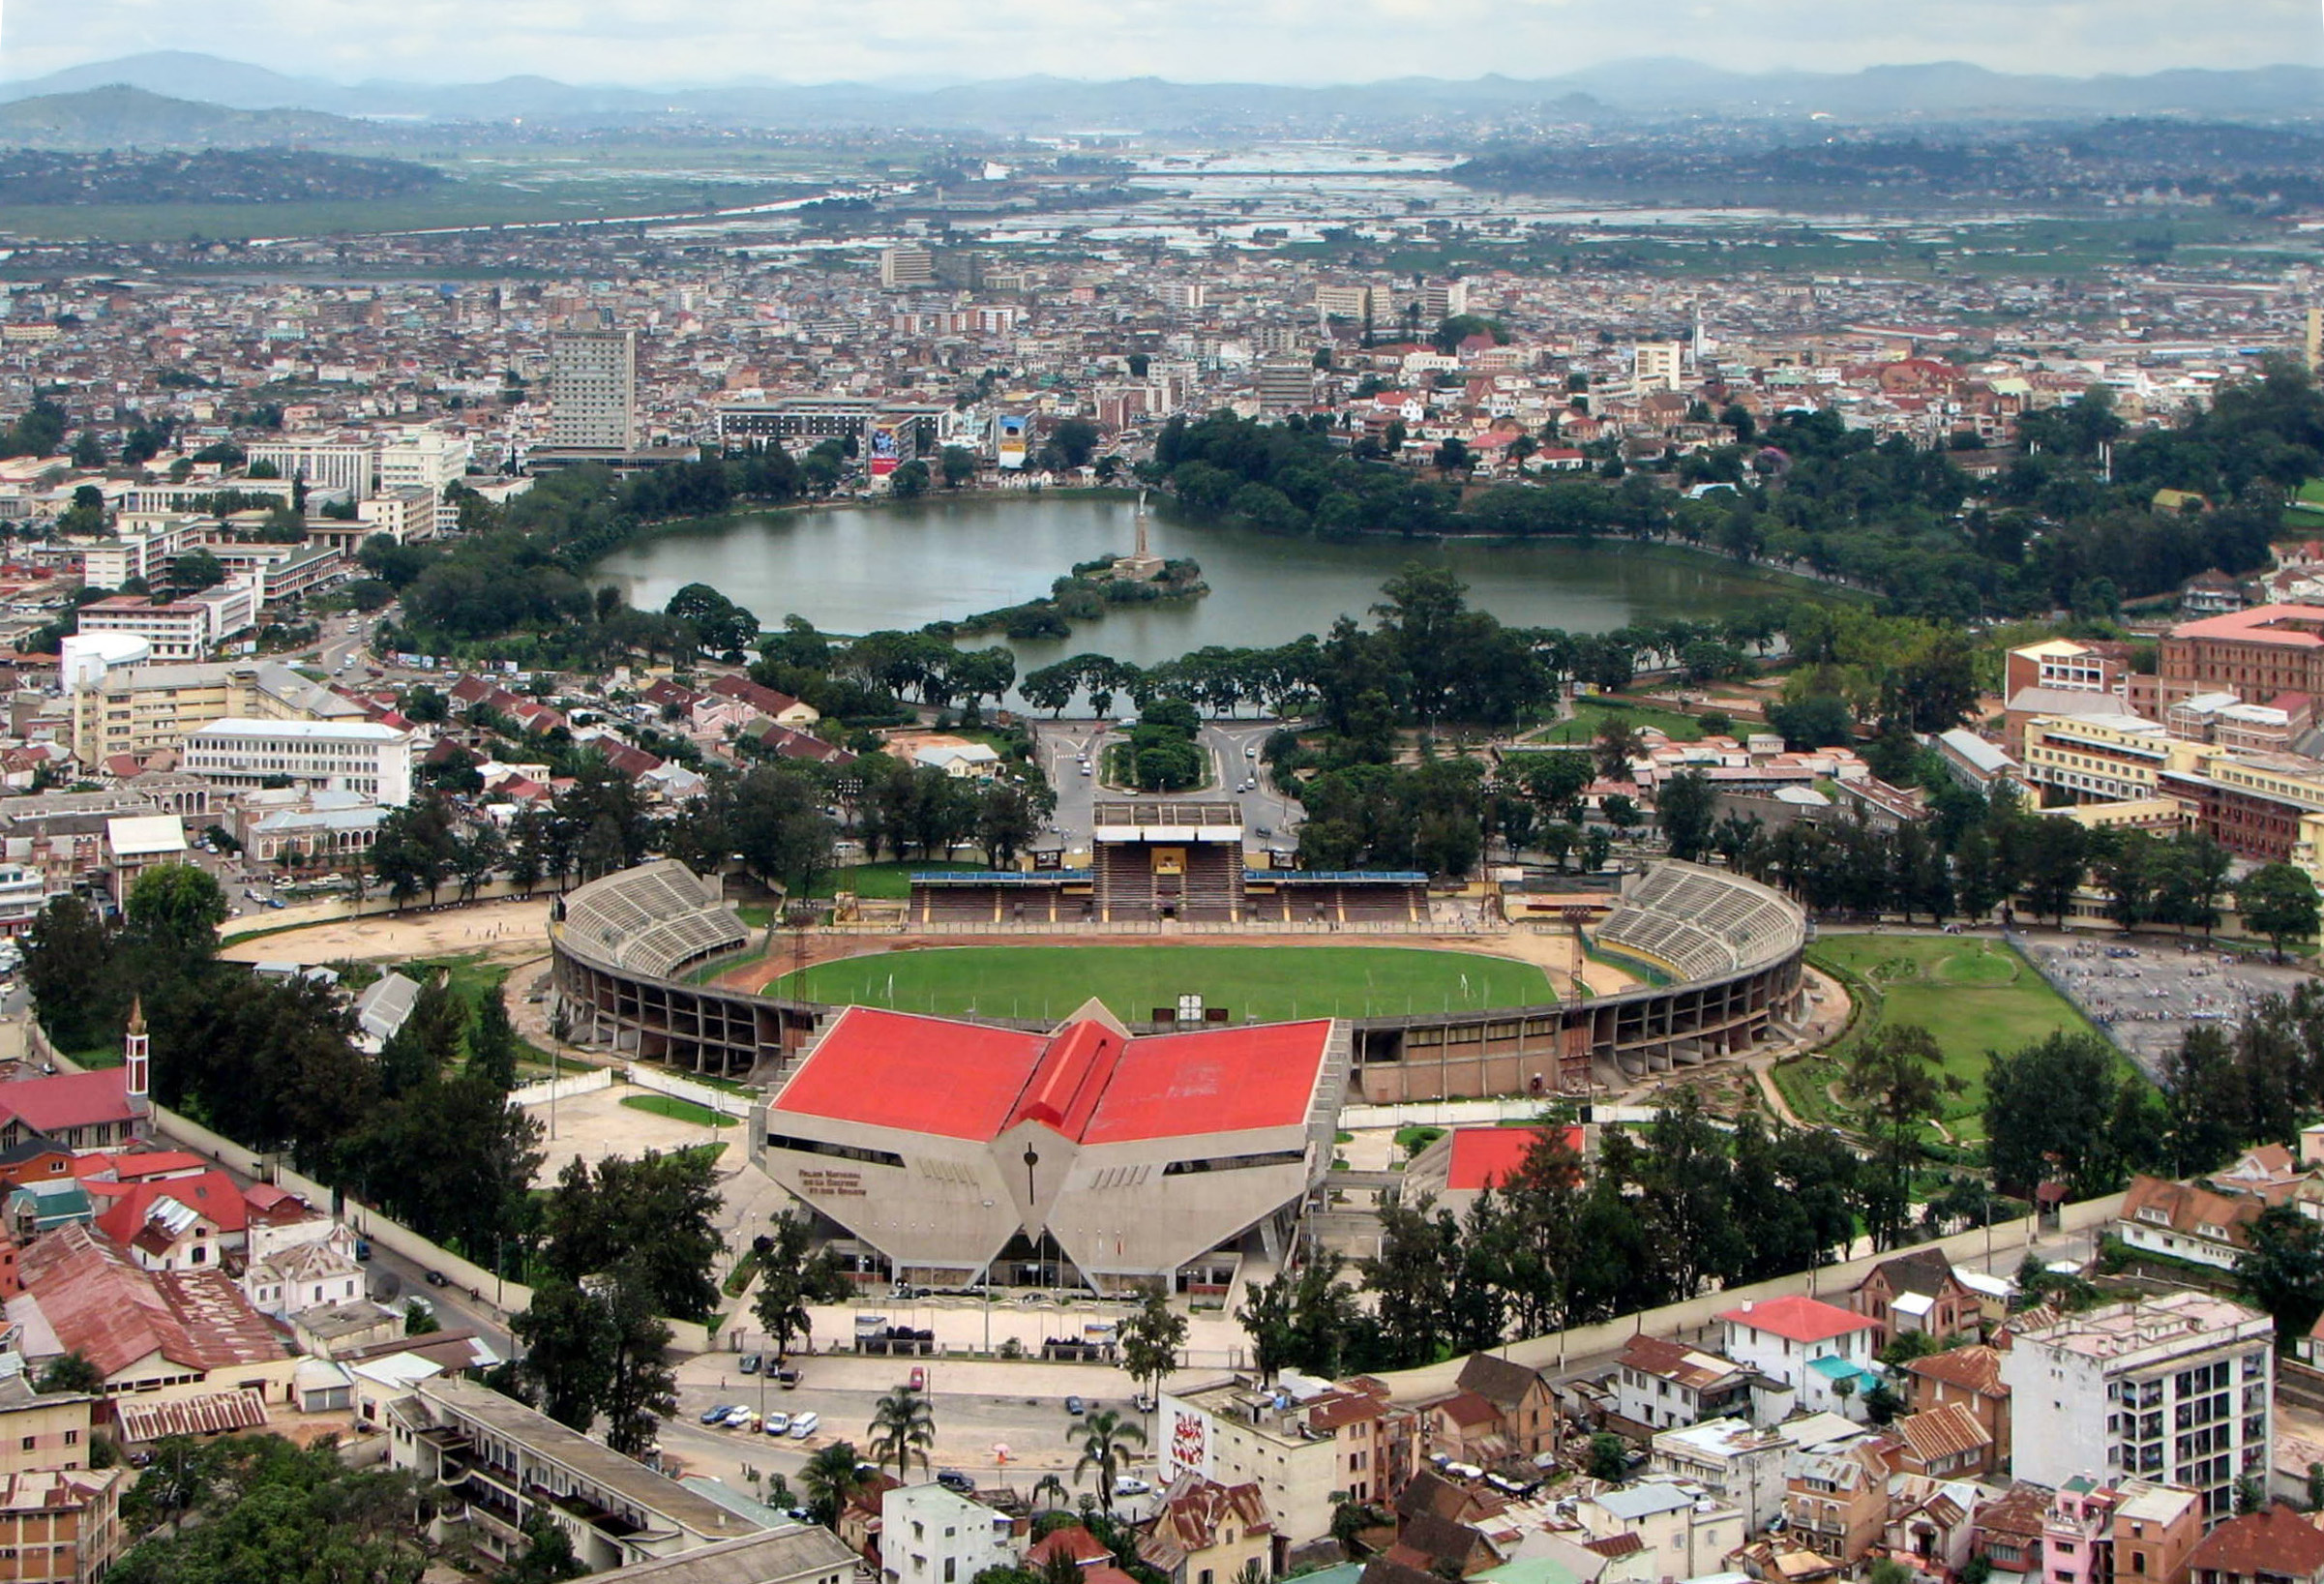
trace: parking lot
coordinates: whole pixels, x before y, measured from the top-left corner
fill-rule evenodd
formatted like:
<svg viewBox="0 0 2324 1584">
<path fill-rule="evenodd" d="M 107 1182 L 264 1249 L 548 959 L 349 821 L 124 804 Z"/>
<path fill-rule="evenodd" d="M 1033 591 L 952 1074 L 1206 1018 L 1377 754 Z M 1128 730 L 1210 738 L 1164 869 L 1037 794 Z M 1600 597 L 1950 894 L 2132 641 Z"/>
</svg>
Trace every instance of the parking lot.
<svg viewBox="0 0 2324 1584">
<path fill-rule="evenodd" d="M 2155 1076 L 2189 1029 L 2208 1025 L 2229 1028 L 2271 995 L 2286 995 L 2309 974 L 2298 966 L 2276 966 L 2265 957 L 2226 952 L 2201 940 L 2141 940 L 2134 943 L 2051 935 L 2023 940 L 2024 950 L 2053 984 Z"/>
</svg>

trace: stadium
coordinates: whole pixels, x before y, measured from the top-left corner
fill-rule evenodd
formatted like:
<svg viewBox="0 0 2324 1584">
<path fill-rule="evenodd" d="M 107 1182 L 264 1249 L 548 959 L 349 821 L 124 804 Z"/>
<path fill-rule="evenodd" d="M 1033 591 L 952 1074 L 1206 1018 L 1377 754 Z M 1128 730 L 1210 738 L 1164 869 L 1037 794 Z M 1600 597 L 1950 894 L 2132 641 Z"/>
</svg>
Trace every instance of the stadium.
<svg viewBox="0 0 2324 1584">
<path fill-rule="evenodd" d="M 1362 1012 L 1347 1017 L 1351 1050 L 1348 1095 L 1365 1104 L 1505 1094 L 1587 1094 L 1737 1053 L 1781 1033 L 1801 1017 L 1805 921 L 1797 907 L 1773 889 L 1721 871 L 1666 859 L 1632 877 L 1594 928 L 1570 926 L 1590 960 L 1621 970 L 1616 990 L 1541 978 L 1539 1000 Z M 555 995 L 571 1037 L 615 1054 L 771 1088 L 839 1013 L 837 1004 L 784 993 L 784 953 L 805 942 L 760 944 L 712 882 L 667 859 L 598 879 L 560 899 L 551 924 Z M 1317 963 L 1348 944 L 1348 930 L 1287 936 L 1266 920 L 1177 939 L 1151 925 L 1139 941 L 1170 941 L 1198 978 L 1205 953 L 1266 948 L 1269 974 L 1297 985 L 1299 961 L 1271 954 L 1313 949 Z M 993 926 L 968 940 L 1053 968 L 1063 948 L 1117 946 L 1123 925 Z M 812 949 L 840 962 L 877 955 L 890 973 L 927 949 L 961 944 L 955 934 L 923 935 L 910 921 L 899 928 L 823 932 Z M 1098 987 L 1082 987 L 1073 1002 L 999 1017 L 1006 985 L 992 982 L 972 1022 L 1043 1032 Z M 1174 1029 L 1187 1009 L 1164 1001 L 1116 1013 L 1135 1032 Z M 1384 920 L 1363 941 L 1410 948 L 1441 941 Z M 1487 941 L 1471 940 L 1475 977 L 1506 965 Z M 1233 1005 L 1206 1004 L 1197 1015 L 1211 1023 L 1236 1019 Z M 1317 1003 L 1305 1015 L 1341 1015 L 1342 1007 Z"/>
<path fill-rule="evenodd" d="M 1217 1288 L 1245 1253 L 1277 1258 L 1325 1181 L 1342 1106 L 1494 1095 L 1587 1096 L 1729 1056 L 1793 1031 L 1803 1011 L 1804 916 L 1780 893 L 1726 872 L 1663 860 L 1629 878 L 1596 920 L 1431 932 L 1408 876 L 1333 877 L 1329 917 L 1297 931 L 1249 902 L 1270 875 L 1226 868 L 1228 853 L 1187 854 L 1181 826 L 1147 821 L 1087 872 L 1052 871 L 1022 915 L 1006 901 L 1021 876 L 950 877 L 917 877 L 910 910 L 899 923 L 754 935 L 712 880 L 667 859 L 590 881 L 555 903 L 551 923 L 555 1011 L 576 1042 L 754 1088 L 750 1157 L 808 1208 L 860 1275 L 947 1287 L 993 1283 L 1113 1288 L 1157 1277 L 1184 1291 Z M 1442 990 L 1440 1005 L 1380 1011 L 1377 981 L 1390 964 Z M 944 967 L 968 1010 L 899 1006 L 931 967 Z M 1543 941 L 1565 944 L 1590 972 L 1557 975 L 1518 959 Z M 853 975 L 849 1004 L 795 993 L 832 971 Z M 1033 1016 L 1035 981 L 1081 998 Z M 1196 881 L 1225 916 L 1185 915 Z M 986 914 L 930 925 L 928 909 L 957 905 Z M 1226 998 L 1169 990 L 1225 982 L 1238 987 Z M 1143 977 L 1123 977 L 1116 956 L 1134 948 Z"/>
</svg>

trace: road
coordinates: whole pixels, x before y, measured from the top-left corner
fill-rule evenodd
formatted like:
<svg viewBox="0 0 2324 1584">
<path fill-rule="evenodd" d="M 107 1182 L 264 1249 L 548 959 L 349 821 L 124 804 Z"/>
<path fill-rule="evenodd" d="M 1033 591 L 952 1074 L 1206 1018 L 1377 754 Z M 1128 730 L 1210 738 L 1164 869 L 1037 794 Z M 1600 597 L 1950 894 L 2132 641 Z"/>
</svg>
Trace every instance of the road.
<svg viewBox="0 0 2324 1584">
<path fill-rule="evenodd" d="M 483 1293 L 484 1302 L 473 1301 L 463 1289 L 427 1285 L 424 1268 L 375 1243 L 368 1267 L 368 1288 L 373 1297 L 401 1311 L 407 1299 L 416 1296 L 425 1298 L 434 1310 L 441 1329 L 473 1330 L 504 1360 L 513 1356 L 514 1342 L 506 1326 L 490 1305 L 491 1291 Z M 381 1297 L 381 1274 L 392 1274 L 399 1285 L 393 1298 Z"/>
<path fill-rule="evenodd" d="M 802 1359 L 807 1380 L 797 1389 L 786 1391 L 758 1375 L 741 1375 L 737 1355 L 716 1354 L 688 1360 L 679 1367 L 679 1409 L 659 1433 L 664 1450 L 681 1459 L 688 1471 L 715 1475 L 739 1488 L 749 1489 L 745 1468 L 775 1472 L 794 1482 L 807 1457 L 838 1439 L 865 1449 L 874 1406 L 885 1387 L 860 1383 L 868 1375 L 891 1386 L 904 1382 L 912 1361 L 816 1356 Z M 935 1469 L 957 1469 L 983 1485 L 1014 1484 L 1023 1489 L 1052 1472 L 1076 1492 L 1094 1489 L 1093 1478 L 1075 1478 L 1078 1450 L 1075 1422 L 1064 1411 L 1065 1377 L 1085 1374 L 1072 1366 L 1020 1365 L 1006 1371 L 1025 1376 L 1025 1393 L 947 1390 L 947 1373 L 964 1368 L 990 1375 L 993 1364 L 964 1366 L 940 1360 L 926 1360 L 937 1439 L 931 1461 Z M 818 1434 L 807 1440 L 702 1426 L 699 1417 L 712 1406 L 737 1405 L 791 1415 L 810 1410 L 821 1418 Z M 1147 1426 L 1148 1418 L 1132 1412 L 1118 1370 L 1090 1371 L 1111 1392 L 1088 1397 L 1090 1407 L 1112 1407 Z M 1151 1458 L 1136 1448 L 1125 1472 L 1152 1483 Z M 1151 1496 L 1122 1498 L 1117 1510 L 1140 1517 Z M 854 1379 L 848 1386 L 817 1387 L 817 1374 L 844 1372 Z M 994 1455 L 997 1446 L 1009 1450 L 1005 1465 Z"/>
<path fill-rule="evenodd" d="M 1197 740 L 1212 761 L 1213 785 L 1190 796 L 1207 800 L 1228 798 L 1240 804 L 1247 844 L 1263 847 L 1295 845 L 1300 807 L 1276 790 L 1255 754 L 1280 726 L 1272 720 L 1249 721 L 1225 720 L 1206 723 Z M 1105 743 L 1120 740 L 1120 730 L 1106 723 L 1084 721 L 1034 722 L 1037 761 L 1058 795 L 1052 828 L 1068 850 L 1086 851 L 1090 838 L 1093 801 L 1103 792 L 1095 775 L 1082 775 L 1078 756 L 1087 752 L 1095 763 Z M 1246 778 L 1256 783 L 1248 792 L 1240 789 Z"/>
</svg>

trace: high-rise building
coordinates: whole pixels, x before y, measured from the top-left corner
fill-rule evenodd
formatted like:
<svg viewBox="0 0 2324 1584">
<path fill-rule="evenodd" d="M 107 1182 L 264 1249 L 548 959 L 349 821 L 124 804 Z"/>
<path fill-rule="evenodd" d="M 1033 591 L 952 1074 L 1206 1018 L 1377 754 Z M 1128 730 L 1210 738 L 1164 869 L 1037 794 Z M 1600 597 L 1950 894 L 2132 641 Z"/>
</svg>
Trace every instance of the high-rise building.
<svg viewBox="0 0 2324 1584">
<path fill-rule="evenodd" d="M 2324 306 L 2310 306 L 2307 313 L 2305 343 L 2305 358 L 2310 373 L 2324 376 Z"/>
<path fill-rule="evenodd" d="M 1259 402 L 1263 410 L 1279 413 L 1304 409 L 1313 403 L 1315 372 L 1311 358 L 1295 356 L 1269 356 L 1260 364 L 1258 379 Z"/>
<path fill-rule="evenodd" d="M 936 281 L 935 254 L 925 246 L 907 244 L 883 249 L 879 256 L 880 283 L 883 288 L 892 289 L 903 287 L 933 284 Z"/>
<path fill-rule="evenodd" d="M 433 428 L 412 428 L 383 439 L 378 452 L 378 486 L 381 493 L 413 489 L 426 491 L 433 503 L 430 531 L 445 534 L 457 526 L 457 509 L 444 498 L 447 487 L 464 475 L 471 456 L 471 443 L 468 437 Z"/>
<path fill-rule="evenodd" d="M 634 330 L 598 332 L 561 332 L 551 336 L 550 375 L 551 400 L 551 447 L 560 450 L 629 452 L 638 448 Z"/>
<path fill-rule="evenodd" d="M 1318 284 L 1315 293 L 1315 305 L 1318 313 L 1325 317 L 1360 321 L 1372 315 L 1373 296 L 1371 287 L 1364 285 L 1337 285 Z"/>
<path fill-rule="evenodd" d="M 1427 281 L 1417 292 L 1423 319 L 1429 325 L 1440 323 L 1445 319 L 1466 314 L 1468 310 L 1468 286 L 1464 281 Z"/>
<path fill-rule="evenodd" d="M 1633 384 L 1638 391 L 1677 391 L 1682 385 L 1683 344 L 1677 341 L 1638 343 L 1633 346 Z"/>
<path fill-rule="evenodd" d="M 2273 1430 L 2273 1324 L 2266 1315 L 2207 1293 L 2181 1291 L 2149 1300 L 2112 1304 L 2023 1332 L 2002 1358 L 2001 1376 L 2013 1394 L 2013 1470 L 2016 1479 L 2056 1487 L 2080 1475 L 2107 1482 L 2131 1476 L 2197 1490 L 2213 1523 L 2231 1515 L 2236 1482 L 2248 1474 L 2267 1481 Z"/>
</svg>

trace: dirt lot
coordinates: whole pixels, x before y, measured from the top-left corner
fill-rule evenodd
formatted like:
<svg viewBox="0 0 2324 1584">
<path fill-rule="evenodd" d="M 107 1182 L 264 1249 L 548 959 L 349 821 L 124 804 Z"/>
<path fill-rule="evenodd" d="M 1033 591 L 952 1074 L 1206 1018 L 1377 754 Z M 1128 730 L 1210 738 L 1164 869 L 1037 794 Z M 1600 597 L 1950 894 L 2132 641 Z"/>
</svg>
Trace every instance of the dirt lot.
<svg viewBox="0 0 2324 1584">
<path fill-rule="evenodd" d="M 738 1121 L 720 1127 L 665 1117 L 622 1103 L 626 1098 L 649 1096 L 649 1090 L 618 1083 L 608 1090 L 561 1099 L 552 1107 L 539 1104 L 526 1110 L 547 1128 L 553 1109 L 555 1135 L 543 1141 L 544 1161 L 535 1176 L 536 1186 L 551 1185 L 568 1161 L 578 1158 L 594 1163 L 610 1156 L 637 1156 L 649 1150 L 666 1152 L 711 1143 L 730 1146 L 718 1160 L 722 1176 L 741 1164 L 744 1126 Z"/>
<path fill-rule="evenodd" d="M 223 959 L 241 962 L 288 961 L 310 964 L 337 961 L 401 961 L 436 956 L 476 953 L 502 960 L 520 960 L 543 955 L 550 902 L 546 898 L 472 905 L 434 912 L 418 911 L 355 919 L 342 918 L 253 937 L 230 938 L 219 952 Z M 275 916 L 279 925 L 298 925 L 296 909 Z"/>
</svg>

